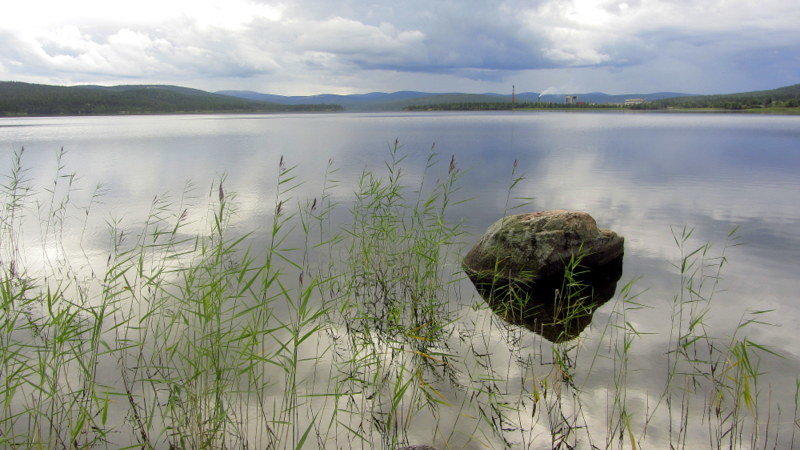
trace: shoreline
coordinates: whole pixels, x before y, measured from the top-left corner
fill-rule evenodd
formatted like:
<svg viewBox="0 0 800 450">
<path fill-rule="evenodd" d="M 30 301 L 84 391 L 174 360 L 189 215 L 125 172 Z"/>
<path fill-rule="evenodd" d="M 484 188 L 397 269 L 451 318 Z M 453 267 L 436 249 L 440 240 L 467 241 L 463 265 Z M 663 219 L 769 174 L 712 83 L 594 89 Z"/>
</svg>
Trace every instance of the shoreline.
<svg viewBox="0 0 800 450">
<path fill-rule="evenodd" d="M 297 111 L 193 111 L 171 112 L 131 112 L 87 114 L 4 114 L 0 113 L 0 119 L 7 118 L 36 118 L 59 117 L 108 117 L 131 116 L 167 116 L 190 115 L 269 115 L 292 114 L 312 115 L 317 114 L 371 114 L 402 113 L 461 112 L 465 113 L 486 112 L 526 112 L 530 111 L 543 112 L 575 113 L 590 112 L 621 113 L 703 114 L 741 114 L 764 115 L 800 115 L 800 108 L 760 108 L 736 110 L 713 108 L 681 108 L 659 109 L 638 109 L 601 107 L 595 108 L 589 107 L 585 108 L 519 108 L 504 110 L 482 109 L 435 109 L 408 111 L 404 110 L 358 111 L 341 110 Z"/>
</svg>

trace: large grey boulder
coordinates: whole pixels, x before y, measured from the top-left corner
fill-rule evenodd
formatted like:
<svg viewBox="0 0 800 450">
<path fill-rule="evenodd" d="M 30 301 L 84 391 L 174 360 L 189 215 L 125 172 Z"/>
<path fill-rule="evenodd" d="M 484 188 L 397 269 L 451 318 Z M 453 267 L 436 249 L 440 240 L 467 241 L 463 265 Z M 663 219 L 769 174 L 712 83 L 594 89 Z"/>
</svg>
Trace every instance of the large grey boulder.
<svg viewBox="0 0 800 450">
<path fill-rule="evenodd" d="M 585 254 L 580 265 L 590 270 L 606 265 L 622 256 L 624 239 L 612 231 L 598 228 L 594 219 L 585 212 L 562 210 L 552 210 L 504 217 L 490 226 L 478 242 L 463 259 L 463 267 L 471 279 L 498 279 L 526 283 L 539 279 L 558 276 L 564 272 L 565 264 L 580 253 Z"/>
</svg>

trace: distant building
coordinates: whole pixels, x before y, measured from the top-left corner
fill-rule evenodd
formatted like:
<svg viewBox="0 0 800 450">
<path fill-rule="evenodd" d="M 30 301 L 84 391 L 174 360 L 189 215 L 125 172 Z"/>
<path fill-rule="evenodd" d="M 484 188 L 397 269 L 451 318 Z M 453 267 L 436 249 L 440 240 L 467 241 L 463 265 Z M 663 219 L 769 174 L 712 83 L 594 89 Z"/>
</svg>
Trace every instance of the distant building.
<svg viewBox="0 0 800 450">
<path fill-rule="evenodd" d="M 578 96 L 574 95 L 567 95 L 565 98 L 565 104 L 576 104 L 577 102 Z"/>
<path fill-rule="evenodd" d="M 637 105 L 641 104 L 646 103 L 646 100 L 641 98 L 634 98 L 632 99 L 626 99 L 624 104 L 627 106 Z"/>
</svg>

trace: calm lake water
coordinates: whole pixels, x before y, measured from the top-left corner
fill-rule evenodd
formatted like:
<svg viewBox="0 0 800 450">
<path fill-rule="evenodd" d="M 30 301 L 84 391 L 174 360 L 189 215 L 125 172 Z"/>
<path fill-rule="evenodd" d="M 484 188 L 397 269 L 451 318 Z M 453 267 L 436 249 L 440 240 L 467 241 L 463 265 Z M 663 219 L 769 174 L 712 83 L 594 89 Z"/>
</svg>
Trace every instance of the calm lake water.
<svg viewBox="0 0 800 450">
<path fill-rule="evenodd" d="M 32 184 L 41 189 L 51 186 L 57 169 L 57 153 L 63 146 L 62 173 L 75 173 L 73 202 L 84 206 L 99 183 L 103 193 L 92 207 L 92 221 L 85 225 L 83 251 L 101 254 L 109 248 L 106 221 L 114 218 L 133 228 L 146 217 L 154 196 L 168 193 L 177 200 L 189 182 L 199 205 L 208 197 L 210 188 L 223 174 L 225 191 L 237 194 L 234 228 L 266 236 L 274 209 L 276 176 L 281 156 L 305 183 L 294 195 L 297 202 L 318 198 L 329 159 L 337 170 L 334 197 L 343 203 L 351 199 L 358 176 L 366 167 L 380 171 L 395 140 L 401 144 L 408 184 L 420 178 L 426 158 L 434 144 L 444 168 L 434 172 L 444 177 L 451 154 L 462 173 L 458 198 L 473 199 L 450 210 L 451 220 L 464 220 L 469 244 L 504 213 L 514 160 L 526 178 L 517 184 L 511 196 L 533 198 L 520 212 L 553 209 L 575 209 L 589 212 L 602 228 L 610 228 L 625 237 L 625 256 L 620 287 L 632 279 L 643 294 L 636 300 L 648 307 L 627 317 L 640 332 L 669 335 L 669 310 L 681 284 L 675 264 L 681 258 L 671 230 L 694 228 L 692 244 L 713 243 L 713 254 L 721 252 L 728 232 L 737 226 L 741 245 L 727 249 L 721 284 L 706 320 L 709 333 L 724 340 L 748 312 L 772 310 L 760 318 L 772 324 L 749 328 L 747 337 L 783 356 L 762 358 L 760 370 L 769 373 L 770 395 L 787 399 L 794 396 L 795 378 L 800 372 L 800 351 L 795 334 L 800 318 L 798 269 L 800 260 L 800 117 L 721 114 L 671 114 L 519 112 L 513 113 L 465 113 L 80 117 L 0 119 L 0 174 L 9 174 L 13 153 L 25 148 L 21 161 Z M 629 392 L 647 392 L 656 397 L 660 388 L 647 369 L 662 362 L 666 349 L 661 338 L 641 338 L 632 349 Z M 612 302 L 597 309 L 592 325 L 580 337 L 588 341 L 601 333 L 613 310 Z M 587 383 L 603 389 L 602 373 Z M 75 216 L 72 226 L 81 231 L 83 218 Z M 37 264 L 39 252 L 27 256 L 28 264 Z M 35 243 L 38 230 L 30 229 L 25 235 Z M 784 427 L 780 433 L 793 431 L 787 414 Z M 791 401 L 782 409 L 788 414 L 795 405 Z"/>
</svg>

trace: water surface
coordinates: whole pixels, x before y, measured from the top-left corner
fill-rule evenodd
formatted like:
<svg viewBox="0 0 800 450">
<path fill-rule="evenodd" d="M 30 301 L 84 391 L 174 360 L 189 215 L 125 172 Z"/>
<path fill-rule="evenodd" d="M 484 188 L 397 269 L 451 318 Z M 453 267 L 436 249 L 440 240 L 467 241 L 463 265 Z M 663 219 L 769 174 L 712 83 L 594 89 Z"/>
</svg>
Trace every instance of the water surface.
<svg viewBox="0 0 800 450">
<path fill-rule="evenodd" d="M 717 294 L 707 319 L 708 332 L 724 340 L 749 311 L 774 310 L 764 317 L 773 325 L 754 328 L 748 336 L 785 357 L 764 360 L 760 367 L 771 374 L 777 394 L 792 397 L 800 360 L 794 330 L 800 318 L 797 300 L 800 250 L 800 117 L 699 114 L 513 112 L 509 113 L 452 113 L 84 117 L 0 119 L 0 173 L 9 174 L 13 153 L 25 148 L 22 158 L 26 178 L 39 189 L 51 187 L 56 175 L 58 150 L 64 148 L 61 174 L 76 173 L 72 202 L 85 206 L 98 183 L 103 193 L 92 206 L 92 222 L 73 216 L 69 225 L 83 234 L 83 251 L 101 254 L 109 248 L 107 220 L 119 220 L 123 227 L 134 226 L 148 214 L 154 196 L 167 193 L 177 200 L 190 184 L 193 199 L 200 204 L 209 194 L 210 186 L 224 176 L 225 191 L 237 194 L 234 227 L 265 237 L 272 217 L 279 159 L 293 166 L 305 184 L 293 195 L 298 203 L 319 197 L 327 164 L 337 168 L 334 198 L 343 202 L 351 200 L 358 175 L 366 168 L 380 169 L 396 139 L 402 147 L 409 185 L 420 179 L 426 157 L 434 145 L 445 170 L 452 154 L 462 175 L 458 196 L 473 199 L 450 210 L 450 220 L 464 220 L 470 242 L 519 200 L 507 200 L 514 160 L 525 177 L 510 196 L 532 198 L 520 212 L 548 209 L 577 209 L 591 213 L 601 227 L 610 228 L 626 238 L 621 286 L 633 279 L 645 291 L 638 301 L 648 306 L 629 318 L 636 328 L 659 337 L 668 335 L 670 307 L 682 283 L 674 266 L 681 256 L 672 234 L 686 227 L 694 228 L 693 243 L 713 242 L 715 253 L 721 251 L 729 231 L 737 226 L 741 245 L 726 249 L 721 293 Z M 632 351 L 629 390 L 652 396 L 661 389 L 646 369 L 663 364 L 664 341 L 658 338 L 640 340 Z M 613 310 L 613 302 L 600 307 L 579 339 L 598 339 Z M 589 384 L 606 390 L 600 375 Z M 35 252 L 26 258 L 35 264 L 40 257 Z M 25 232 L 35 242 L 37 229 Z M 472 314 L 465 304 L 463 316 Z M 347 220 L 343 213 L 334 220 Z"/>
</svg>

